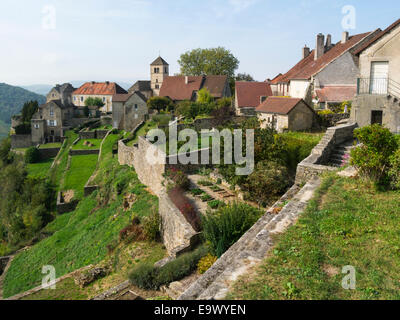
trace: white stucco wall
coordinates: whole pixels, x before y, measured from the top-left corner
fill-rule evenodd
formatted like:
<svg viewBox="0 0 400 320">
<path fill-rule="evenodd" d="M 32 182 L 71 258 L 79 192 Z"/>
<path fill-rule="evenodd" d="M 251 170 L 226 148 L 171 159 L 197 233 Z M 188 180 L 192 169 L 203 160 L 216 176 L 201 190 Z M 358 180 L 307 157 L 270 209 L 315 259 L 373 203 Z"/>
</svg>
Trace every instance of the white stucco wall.
<svg viewBox="0 0 400 320">
<path fill-rule="evenodd" d="M 304 99 L 306 98 L 307 90 L 309 86 L 310 82 L 307 80 L 291 80 L 290 82 L 289 93 L 290 97 L 296 98 L 300 98 Z"/>
</svg>

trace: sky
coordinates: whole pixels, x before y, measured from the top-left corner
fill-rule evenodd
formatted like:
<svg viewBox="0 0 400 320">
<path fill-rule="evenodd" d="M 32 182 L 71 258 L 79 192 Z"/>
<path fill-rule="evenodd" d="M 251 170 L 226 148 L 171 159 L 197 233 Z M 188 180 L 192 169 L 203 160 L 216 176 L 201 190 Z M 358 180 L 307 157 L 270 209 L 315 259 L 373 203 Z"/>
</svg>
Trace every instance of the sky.
<svg viewBox="0 0 400 320">
<path fill-rule="evenodd" d="M 14 85 L 53 84 L 79 80 L 111 81 L 132 83 L 140 79 L 145 80 L 150 78 L 150 63 L 160 55 L 170 64 L 170 74 L 179 73 L 178 59 L 182 53 L 195 48 L 209 48 L 222 46 L 230 50 L 240 61 L 238 72 L 248 73 L 261 82 L 287 70 L 300 60 L 302 48 L 305 44 L 314 49 L 317 33 L 332 34 L 333 42 L 340 41 L 342 32 L 346 30 L 353 34 L 366 32 L 385 28 L 399 18 L 400 4 L 399 0 L 382 0 L 378 1 L 362 0 L 345 1 L 319 0 L 126 0 L 0 0 L 0 81 Z"/>
</svg>

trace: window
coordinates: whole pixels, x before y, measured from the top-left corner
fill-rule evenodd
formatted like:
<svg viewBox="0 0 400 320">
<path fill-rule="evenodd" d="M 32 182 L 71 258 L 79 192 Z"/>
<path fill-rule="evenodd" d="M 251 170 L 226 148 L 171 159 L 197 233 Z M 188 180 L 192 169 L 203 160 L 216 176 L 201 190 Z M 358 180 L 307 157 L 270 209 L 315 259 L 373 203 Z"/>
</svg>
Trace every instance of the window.
<svg viewBox="0 0 400 320">
<path fill-rule="evenodd" d="M 138 105 L 136 103 L 135 105 L 135 111 L 139 110 L 138 109 Z"/>
<path fill-rule="evenodd" d="M 159 68 L 157 67 L 158 68 L 154 68 L 154 73 L 159 73 Z"/>
<path fill-rule="evenodd" d="M 48 125 L 51 127 L 55 127 L 57 125 L 57 121 L 55 120 L 48 120 Z"/>
<path fill-rule="evenodd" d="M 155 86 L 156 89 L 159 89 L 159 85 L 157 83 Z"/>
<path fill-rule="evenodd" d="M 76 101 L 76 96 L 75 97 L 74 95 L 73 100 Z"/>
<path fill-rule="evenodd" d="M 54 108 L 52 107 L 50 107 L 50 116 L 54 116 Z"/>
<path fill-rule="evenodd" d="M 165 73 L 168 73 L 168 69 L 169 68 L 165 67 Z"/>
<path fill-rule="evenodd" d="M 80 97 L 81 102 L 83 102 L 83 96 Z"/>
<path fill-rule="evenodd" d="M 106 98 L 104 96 L 103 98 L 103 102 L 106 102 Z"/>
<path fill-rule="evenodd" d="M 34 128 L 37 129 L 39 129 L 40 125 L 39 127 L 39 124 L 34 124 Z"/>
<path fill-rule="evenodd" d="M 156 83 L 158 83 L 158 79 L 156 79 Z"/>
</svg>

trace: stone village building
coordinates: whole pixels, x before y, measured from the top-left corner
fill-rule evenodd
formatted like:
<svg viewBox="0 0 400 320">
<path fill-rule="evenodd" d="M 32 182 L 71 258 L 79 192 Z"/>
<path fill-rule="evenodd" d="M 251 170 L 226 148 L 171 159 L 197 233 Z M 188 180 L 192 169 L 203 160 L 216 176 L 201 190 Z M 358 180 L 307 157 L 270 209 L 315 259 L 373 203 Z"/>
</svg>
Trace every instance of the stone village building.
<svg viewBox="0 0 400 320">
<path fill-rule="evenodd" d="M 400 133 L 400 18 L 387 28 L 377 34 L 355 52 L 359 60 L 359 77 L 357 83 L 357 95 L 353 102 L 351 113 L 351 120 L 362 126 L 376 123 L 384 125 L 394 133 Z"/>
<path fill-rule="evenodd" d="M 148 116 L 147 99 L 142 93 L 138 92 L 133 92 L 133 93 L 114 95 L 113 98 L 113 103 L 112 122 L 113 128 L 122 129 L 126 131 L 131 131 L 137 127 L 142 121 L 146 120 Z"/>
<path fill-rule="evenodd" d="M 307 104 L 311 105 L 315 104 L 322 109 L 329 108 L 329 105 L 341 103 L 346 100 L 352 100 L 356 93 L 356 88 L 358 73 L 358 59 L 354 52 L 376 35 L 380 30 L 379 28 L 377 31 L 349 36 L 348 32 L 343 32 L 341 41 L 335 44 L 332 43 L 332 37 L 328 34 L 326 40 L 324 35 L 320 33 L 316 38 L 316 48 L 311 51 L 306 45 L 302 50 L 302 60 L 298 63 L 286 73 L 279 75 L 272 80 L 266 80 L 271 84 L 272 91 L 275 96 L 285 96 L 304 99 Z"/>
<path fill-rule="evenodd" d="M 235 84 L 235 102 L 234 100 L 235 114 L 238 116 L 255 116 L 256 114 L 255 109 L 270 96 L 273 96 L 271 88 L 269 84 L 265 82 L 245 81 L 236 81 Z"/>
<path fill-rule="evenodd" d="M 271 127 L 280 132 L 288 130 L 293 131 L 299 131 L 308 130 L 312 128 L 315 122 L 316 116 L 314 109 L 307 104 L 303 99 L 297 98 L 275 97 L 268 97 L 265 101 L 258 106 L 255 110 L 261 122 L 261 128 Z"/>
</svg>

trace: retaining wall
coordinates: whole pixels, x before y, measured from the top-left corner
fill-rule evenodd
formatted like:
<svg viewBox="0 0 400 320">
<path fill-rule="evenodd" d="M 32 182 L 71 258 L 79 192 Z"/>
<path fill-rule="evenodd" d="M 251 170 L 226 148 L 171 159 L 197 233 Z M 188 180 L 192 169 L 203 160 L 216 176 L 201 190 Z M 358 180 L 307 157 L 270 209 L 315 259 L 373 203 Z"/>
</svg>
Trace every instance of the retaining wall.
<svg viewBox="0 0 400 320">
<path fill-rule="evenodd" d="M 16 148 L 27 148 L 33 146 L 32 137 L 30 134 L 24 135 L 18 134 L 20 135 L 14 134 L 16 135 L 11 135 L 11 148 L 15 149 Z"/>
<path fill-rule="evenodd" d="M 69 152 L 69 153 L 71 156 L 82 155 L 99 154 L 99 150 L 98 149 L 96 150 L 72 150 L 72 148 Z"/>
<path fill-rule="evenodd" d="M 62 214 L 74 211 L 76 208 L 79 202 L 79 200 L 74 200 L 70 202 L 66 203 L 62 201 L 61 192 L 59 192 L 57 198 L 57 202 L 56 206 L 57 212 L 58 214 Z"/>
<path fill-rule="evenodd" d="M 301 184 L 306 182 L 312 177 L 320 174 L 323 172 L 336 170 L 337 168 L 326 165 L 332 153 L 337 146 L 353 138 L 354 129 L 357 128 L 357 124 L 353 123 L 346 124 L 328 128 L 324 136 L 316 147 L 312 150 L 311 154 L 298 165 L 296 175 L 296 184 Z"/>
<path fill-rule="evenodd" d="M 60 148 L 46 148 L 42 149 L 40 148 L 38 149 L 39 153 L 41 159 L 48 159 L 56 157 L 60 150 Z"/>
</svg>

